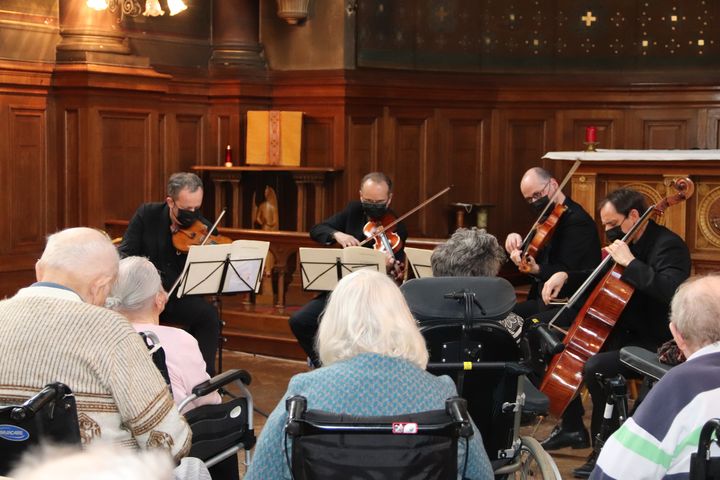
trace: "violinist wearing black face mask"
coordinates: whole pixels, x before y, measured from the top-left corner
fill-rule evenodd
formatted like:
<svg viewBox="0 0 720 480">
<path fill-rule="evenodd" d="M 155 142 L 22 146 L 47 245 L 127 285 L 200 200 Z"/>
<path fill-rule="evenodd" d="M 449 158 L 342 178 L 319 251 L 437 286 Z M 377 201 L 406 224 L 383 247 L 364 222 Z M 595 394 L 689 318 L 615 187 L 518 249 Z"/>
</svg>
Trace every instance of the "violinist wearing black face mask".
<svg viewBox="0 0 720 480">
<path fill-rule="evenodd" d="M 544 282 L 558 271 L 570 270 L 593 269 L 600 261 L 600 242 L 595 223 L 585 210 L 561 191 L 557 180 L 546 170 L 539 167 L 529 169 L 523 176 L 520 185 L 520 190 L 528 205 L 535 215 L 539 215 L 553 198 L 553 204 L 548 207 L 546 212 L 552 212 L 555 203 L 566 205 L 567 209 L 560 218 L 549 242 L 538 254 L 536 258 L 526 259 L 529 270 L 531 285 L 527 300 L 516 305 L 514 312 L 525 319 L 546 308 L 540 296 Z M 516 265 L 520 265 L 523 246 L 523 237 L 517 233 L 510 233 L 505 239 L 505 248 L 510 258 Z"/>
<path fill-rule="evenodd" d="M 366 237 L 362 229 L 370 219 L 380 219 L 388 213 L 392 198 L 392 182 L 388 176 L 380 172 L 366 174 L 361 181 L 358 200 L 349 202 L 343 210 L 314 226 L 310 231 L 310 237 L 319 243 L 326 245 L 336 245 L 343 247 L 358 246 Z M 327 298 L 327 294 L 321 294 L 291 316 L 289 321 L 291 329 L 297 338 L 299 343 L 313 363 L 317 364 L 317 357 L 314 348 L 314 339 L 317 331 L 319 318 L 324 308 Z M 386 266 L 389 273 L 395 272 L 397 263 L 404 261 L 404 253 L 402 249 L 394 254 L 396 261 L 389 254 Z M 407 237 L 407 230 L 401 221 L 395 227 L 395 232 L 404 243 Z M 372 242 L 364 245 L 372 249 Z"/>
<path fill-rule="evenodd" d="M 212 223 L 200 215 L 203 198 L 203 188 L 201 179 L 193 173 L 175 173 L 169 178 L 165 202 L 146 203 L 140 206 L 130 221 L 119 249 L 121 256 L 143 256 L 148 258 L 160 272 L 164 289 L 169 290 L 184 268 L 187 254 L 180 252 L 173 246 L 172 235 L 179 230 L 188 228 L 198 220 L 211 227 Z M 179 299 L 172 294 L 160 318 L 161 323 L 181 324 L 197 339 L 208 373 L 212 376 L 215 370 L 215 357 L 217 349 L 219 332 L 219 319 L 217 310 L 200 296 L 187 296 Z"/>
</svg>

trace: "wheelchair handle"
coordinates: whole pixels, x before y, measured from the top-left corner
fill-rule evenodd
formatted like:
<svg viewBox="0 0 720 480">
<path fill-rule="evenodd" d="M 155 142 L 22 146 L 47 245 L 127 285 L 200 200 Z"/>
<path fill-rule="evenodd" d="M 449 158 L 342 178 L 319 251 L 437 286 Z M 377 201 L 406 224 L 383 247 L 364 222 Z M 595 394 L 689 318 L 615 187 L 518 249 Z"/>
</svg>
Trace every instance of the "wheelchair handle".
<svg viewBox="0 0 720 480">
<path fill-rule="evenodd" d="M 446 413 L 452 417 L 454 421 L 463 423 L 461 427 L 460 426 L 459 434 L 464 437 L 470 437 L 473 433 L 472 428 L 467 410 L 467 401 L 460 397 L 453 397 L 446 400 Z"/>
<path fill-rule="evenodd" d="M 60 400 L 66 394 L 70 392 L 69 387 L 59 382 L 46 385 L 42 390 L 19 406 L 12 409 L 10 416 L 13 420 L 18 421 L 24 420 L 29 417 L 33 417 L 37 412 L 50 403 Z"/>
<path fill-rule="evenodd" d="M 301 418 L 305 412 L 307 407 L 307 403 L 306 398 L 302 396 L 298 395 L 291 397 L 286 400 L 286 410 L 288 413 L 288 420 L 289 422 L 297 420 Z"/>
<path fill-rule="evenodd" d="M 196 386 L 192 389 L 192 393 L 199 397 L 205 396 L 221 387 L 237 380 L 239 380 L 246 385 L 250 385 L 251 381 L 251 376 L 247 371 L 239 369 L 232 369 L 222 373 Z"/>
</svg>

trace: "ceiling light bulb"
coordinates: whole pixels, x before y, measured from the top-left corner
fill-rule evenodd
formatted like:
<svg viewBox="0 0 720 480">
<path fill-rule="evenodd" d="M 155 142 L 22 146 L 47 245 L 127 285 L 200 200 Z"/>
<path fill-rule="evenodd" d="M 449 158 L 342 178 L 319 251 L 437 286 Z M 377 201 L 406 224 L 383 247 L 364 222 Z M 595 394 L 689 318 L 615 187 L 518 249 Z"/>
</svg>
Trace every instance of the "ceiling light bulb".
<svg viewBox="0 0 720 480">
<path fill-rule="evenodd" d="M 167 0 L 169 12 L 171 16 L 175 15 L 187 9 L 187 5 L 185 4 L 183 0 Z"/>
<path fill-rule="evenodd" d="M 143 13 L 144 16 L 151 16 L 155 17 L 164 15 L 165 12 L 162 9 L 159 0 L 146 0 L 145 9 Z"/>
<path fill-rule="evenodd" d="M 87 4 L 88 7 L 99 11 L 104 10 L 108 8 L 108 5 L 107 0 L 87 0 L 86 4 Z"/>
</svg>

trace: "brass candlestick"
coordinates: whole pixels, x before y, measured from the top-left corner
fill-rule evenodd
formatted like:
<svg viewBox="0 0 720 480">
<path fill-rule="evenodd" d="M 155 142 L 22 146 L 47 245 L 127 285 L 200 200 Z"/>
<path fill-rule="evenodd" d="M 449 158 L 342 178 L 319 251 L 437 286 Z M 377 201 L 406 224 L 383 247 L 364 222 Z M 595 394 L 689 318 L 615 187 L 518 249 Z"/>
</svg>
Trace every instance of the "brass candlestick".
<svg viewBox="0 0 720 480">
<path fill-rule="evenodd" d="M 587 152 L 596 152 L 596 148 L 599 144 L 599 142 L 583 142 L 586 147 L 585 150 Z"/>
</svg>

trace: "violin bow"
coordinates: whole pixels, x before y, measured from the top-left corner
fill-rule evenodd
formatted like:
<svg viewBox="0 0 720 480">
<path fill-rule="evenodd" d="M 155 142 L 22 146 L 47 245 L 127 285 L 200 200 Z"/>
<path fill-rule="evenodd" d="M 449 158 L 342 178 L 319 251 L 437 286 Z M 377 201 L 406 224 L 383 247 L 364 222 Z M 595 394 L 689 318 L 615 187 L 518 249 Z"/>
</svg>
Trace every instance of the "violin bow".
<svg viewBox="0 0 720 480">
<path fill-rule="evenodd" d="M 582 161 L 577 159 L 571 168 L 564 178 L 562 182 L 547 204 L 531 227 L 527 235 L 523 240 L 522 245 L 527 245 L 529 240 L 535 229 L 541 222 L 540 222 L 543 217 L 547 212 L 550 206 L 555 200 L 558 195 L 562 190 L 575 172 L 579 167 Z"/>
<path fill-rule="evenodd" d="M 432 196 L 421 203 L 401 216 L 397 218 L 392 222 L 385 226 L 380 228 L 377 232 L 372 235 L 359 243 L 359 246 L 363 246 L 388 229 L 393 227 L 400 222 L 411 215 L 424 207 L 436 199 L 448 192 L 454 185 L 450 185 L 441 191 Z"/>
<path fill-rule="evenodd" d="M 210 235 L 217 227 L 226 212 L 226 209 L 223 209 L 218 216 L 215 222 L 212 226 L 208 231 L 208 233 L 203 240 L 199 246 L 204 246 L 210 237 Z M 177 288 L 183 277 L 183 271 L 178 277 L 168 292 L 168 299 L 172 295 L 173 291 Z"/>
</svg>

